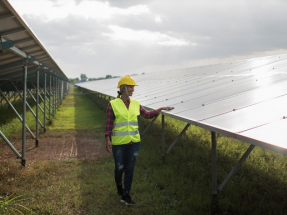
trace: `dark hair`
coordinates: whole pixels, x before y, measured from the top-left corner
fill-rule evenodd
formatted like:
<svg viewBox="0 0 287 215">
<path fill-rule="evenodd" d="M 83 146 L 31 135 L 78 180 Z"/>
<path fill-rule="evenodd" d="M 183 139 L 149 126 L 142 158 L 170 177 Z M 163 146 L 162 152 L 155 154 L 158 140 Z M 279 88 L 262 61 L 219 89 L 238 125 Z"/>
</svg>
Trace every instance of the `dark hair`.
<svg viewBox="0 0 287 215">
<path fill-rule="evenodd" d="M 120 98 L 120 95 L 122 95 L 122 92 L 118 91 L 117 90 L 118 96 L 117 94 L 117 98 Z"/>
</svg>

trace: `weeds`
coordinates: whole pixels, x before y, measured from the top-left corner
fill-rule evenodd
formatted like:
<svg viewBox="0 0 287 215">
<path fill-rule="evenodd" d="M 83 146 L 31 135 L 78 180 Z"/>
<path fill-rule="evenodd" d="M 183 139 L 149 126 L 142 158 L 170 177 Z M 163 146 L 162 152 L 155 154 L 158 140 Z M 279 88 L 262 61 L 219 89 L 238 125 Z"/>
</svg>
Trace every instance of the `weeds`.
<svg viewBox="0 0 287 215">
<path fill-rule="evenodd" d="M 15 196 L 12 193 L 12 195 L 4 197 L 1 197 L 0 195 L 0 214 L 4 214 L 2 215 L 9 214 L 24 214 L 24 211 L 28 212 L 26 211 L 32 212 L 30 209 L 25 206 L 19 203 L 24 201 L 27 200 L 23 198 L 24 196 L 25 195 Z"/>
</svg>

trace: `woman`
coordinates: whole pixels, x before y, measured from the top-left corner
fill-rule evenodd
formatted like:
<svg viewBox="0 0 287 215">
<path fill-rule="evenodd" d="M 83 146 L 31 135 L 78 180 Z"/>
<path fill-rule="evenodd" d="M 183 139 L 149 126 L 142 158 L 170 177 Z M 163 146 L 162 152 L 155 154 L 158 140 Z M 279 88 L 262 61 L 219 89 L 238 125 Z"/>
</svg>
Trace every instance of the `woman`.
<svg viewBox="0 0 287 215">
<path fill-rule="evenodd" d="M 134 86 L 138 86 L 130 75 L 122 77 L 118 83 L 118 87 L 119 89 L 117 98 L 111 101 L 110 102 L 107 108 L 107 120 L 105 137 L 106 135 L 106 147 L 108 152 L 113 153 L 115 164 L 114 176 L 118 193 L 122 197 L 121 202 L 129 205 L 136 204 L 132 200 L 130 194 L 133 177 L 133 170 L 140 146 L 140 135 L 138 129 L 138 123 L 137 119 L 138 115 L 148 119 L 152 118 L 158 115 L 161 110 L 170 110 L 174 107 L 162 107 L 156 110 L 148 111 L 143 108 L 138 101 L 128 98 L 133 95 Z M 122 184 L 122 178 L 124 172 L 124 184 Z"/>
</svg>

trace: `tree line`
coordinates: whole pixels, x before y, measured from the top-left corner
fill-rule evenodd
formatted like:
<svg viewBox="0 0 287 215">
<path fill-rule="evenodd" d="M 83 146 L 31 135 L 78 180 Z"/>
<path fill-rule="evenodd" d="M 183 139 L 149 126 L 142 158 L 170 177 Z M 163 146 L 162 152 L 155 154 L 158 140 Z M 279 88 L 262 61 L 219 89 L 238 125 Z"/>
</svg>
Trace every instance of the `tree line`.
<svg viewBox="0 0 287 215">
<path fill-rule="evenodd" d="M 78 77 L 73 79 L 71 78 L 69 79 L 72 84 L 75 84 L 81 82 L 93 81 L 98 80 L 109 79 L 114 78 L 118 78 L 121 76 L 117 76 L 107 75 L 104 77 L 92 78 L 88 78 L 86 74 L 81 74 L 80 76 L 80 80 Z"/>
</svg>

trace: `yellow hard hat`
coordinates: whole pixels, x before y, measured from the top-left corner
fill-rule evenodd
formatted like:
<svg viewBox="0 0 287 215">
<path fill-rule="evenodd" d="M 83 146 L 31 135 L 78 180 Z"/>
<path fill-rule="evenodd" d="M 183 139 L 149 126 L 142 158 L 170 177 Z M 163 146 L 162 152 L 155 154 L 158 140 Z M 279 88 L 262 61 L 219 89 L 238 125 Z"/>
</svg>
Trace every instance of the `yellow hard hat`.
<svg viewBox="0 0 287 215">
<path fill-rule="evenodd" d="M 125 75 L 127 76 L 120 77 L 122 78 L 119 80 L 117 88 L 120 88 L 121 85 L 127 85 L 140 86 L 138 85 L 137 85 L 133 78 L 129 75 Z"/>
</svg>

